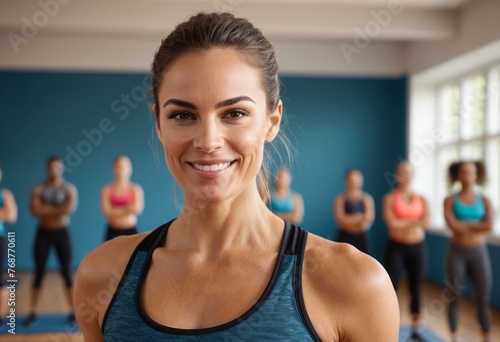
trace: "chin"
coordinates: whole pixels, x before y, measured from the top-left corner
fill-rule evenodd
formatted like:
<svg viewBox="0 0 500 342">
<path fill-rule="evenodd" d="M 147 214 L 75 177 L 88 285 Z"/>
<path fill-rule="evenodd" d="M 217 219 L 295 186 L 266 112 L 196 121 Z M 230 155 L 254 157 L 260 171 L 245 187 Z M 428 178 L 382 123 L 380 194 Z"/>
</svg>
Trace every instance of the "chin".
<svg viewBox="0 0 500 342">
<path fill-rule="evenodd" d="M 222 202 L 232 197 L 228 192 L 220 189 L 220 187 L 208 187 L 210 188 L 197 189 L 193 192 L 193 196 L 197 201 L 204 202 L 208 204 L 214 204 Z"/>
</svg>

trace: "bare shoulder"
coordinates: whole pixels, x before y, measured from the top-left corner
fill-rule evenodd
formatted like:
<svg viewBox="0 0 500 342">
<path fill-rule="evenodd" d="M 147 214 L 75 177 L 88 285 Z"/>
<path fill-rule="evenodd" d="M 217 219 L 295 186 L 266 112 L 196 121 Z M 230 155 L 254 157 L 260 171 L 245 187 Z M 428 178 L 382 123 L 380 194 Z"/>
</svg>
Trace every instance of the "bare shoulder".
<svg viewBox="0 0 500 342">
<path fill-rule="evenodd" d="M 65 185 L 67 190 L 68 191 L 73 194 L 76 194 L 77 193 L 77 189 L 75 185 L 72 183 L 65 181 Z"/>
<path fill-rule="evenodd" d="M 130 258 L 138 245 L 146 236 L 149 232 L 128 236 L 121 236 L 113 239 L 102 244 L 87 254 L 81 262 L 78 268 L 75 283 L 75 310 L 79 323 L 85 320 L 85 325 L 94 323 L 100 325 L 106 310 L 117 287 Z M 91 305 L 88 303 L 94 303 L 97 301 L 100 305 Z M 85 316 L 89 316 L 88 320 Z"/>
<path fill-rule="evenodd" d="M 14 198 L 13 194 L 9 189 L 3 188 L 4 189 L 0 189 L 1 193 L 4 198 Z"/>
<path fill-rule="evenodd" d="M 450 196 L 445 197 L 444 202 L 445 205 L 448 205 L 453 203 L 454 201 L 454 196 L 452 195 L 448 195 Z"/>
<path fill-rule="evenodd" d="M 132 183 L 132 186 L 135 191 L 143 191 L 143 189 L 141 185 L 137 183 Z"/>
<path fill-rule="evenodd" d="M 306 247 L 304 259 L 309 268 L 317 270 L 319 272 L 310 272 L 309 276 L 319 284 L 323 284 L 331 289 L 345 289 L 355 288 L 358 286 L 365 289 L 371 285 L 375 287 L 382 282 L 385 283 L 388 279 L 386 271 L 377 260 L 370 256 L 361 252 L 349 244 L 330 241 L 313 234 L 308 234 L 308 241 Z"/>
<path fill-rule="evenodd" d="M 392 191 L 389 192 L 383 196 L 383 201 L 385 201 L 392 200 L 394 196 L 394 192 Z"/>
<path fill-rule="evenodd" d="M 481 195 L 483 203 L 488 206 L 491 206 L 491 202 L 489 198 L 487 196 L 483 195 Z"/>
<path fill-rule="evenodd" d="M 344 194 L 342 193 L 338 194 L 337 196 L 335 196 L 334 200 L 335 202 L 339 201 L 343 201 L 345 198 Z"/>
<path fill-rule="evenodd" d="M 76 276 L 74 298 L 74 308 L 77 320 L 86 341 L 103 341 L 102 330 L 102 323 L 107 310 L 131 256 L 138 245 L 149 232 L 139 234 L 130 236 L 121 236 L 106 242 L 101 245 L 87 254 L 80 264 Z"/>
<path fill-rule="evenodd" d="M 31 190 L 31 195 L 40 193 L 42 189 L 43 183 L 42 184 L 38 184 L 34 186 Z"/>
<path fill-rule="evenodd" d="M 142 241 L 149 232 L 128 236 L 121 236 L 105 242 L 87 254 L 79 265 L 78 273 L 84 276 L 88 276 L 89 279 L 98 278 L 99 275 L 106 275 L 110 270 L 110 268 L 122 268 L 124 269 L 132 253 L 140 242 Z"/>
<path fill-rule="evenodd" d="M 385 341 L 397 341 L 399 325 L 399 309 L 395 292 L 386 271 L 378 261 L 348 244 L 330 241 L 309 233 L 305 253 L 303 274 L 304 284 L 303 289 L 305 302 L 319 309 L 311 315 L 312 310 L 308 310 L 312 323 L 322 340 Z"/>
</svg>

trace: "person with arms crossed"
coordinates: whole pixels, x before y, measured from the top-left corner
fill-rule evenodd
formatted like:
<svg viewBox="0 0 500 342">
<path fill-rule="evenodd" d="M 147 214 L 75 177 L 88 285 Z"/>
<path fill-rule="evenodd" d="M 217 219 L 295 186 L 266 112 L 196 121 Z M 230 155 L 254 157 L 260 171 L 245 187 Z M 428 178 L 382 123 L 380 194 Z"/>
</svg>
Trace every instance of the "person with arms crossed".
<svg viewBox="0 0 500 342">
<path fill-rule="evenodd" d="M 132 166 L 130 159 L 126 156 L 118 156 L 113 163 L 113 169 L 115 178 L 112 184 L 107 185 L 102 189 L 101 196 L 101 210 L 108 220 L 108 224 L 106 232 L 105 241 L 110 240 L 118 236 L 137 234 L 137 216 L 142 213 L 144 206 L 144 197 L 142 187 L 139 185 L 131 182 Z"/>
<path fill-rule="evenodd" d="M 492 288 L 492 275 L 491 264 L 485 240 L 486 235 L 492 231 L 493 221 L 493 210 L 489 199 L 475 190 L 475 185 L 484 185 L 486 178 L 486 170 L 482 162 L 468 162 L 460 161 L 450 165 L 448 172 L 449 181 L 452 186 L 458 181 L 461 185 L 460 191 L 447 197 L 444 202 L 444 213 L 446 222 L 453 234 L 447 251 L 445 264 L 447 277 L 447 285 L 454 295 L 448 305 L 448 319 L 452 340 L 456 341 L 457 337 L 458 313 L 458 305 L 462 290 L 466 287 L 464 279 L 465 273 L 469 277 L 473 288 L 478 320 L 481 326 L 483 341 L 489 341 L 490 324 L 491 320 L 489 306 L 489 301 Z"/>
<path fill-rule="evenodd" d="M 291 174 L 287 167 L 281 167 L 278 172 L 274 186 L 274 188 L 271 193 L 269 203 L 270 210 L 276 215 L 285 220 L 295 224 L 300 224 L 302 221 L 304 213 L 304 205 L 302 196 L 298 192 L 292 191 L 290 187 L 291 183 Z"/>
<path fill-rule="evenodd" d="M 389 240 L 387 246 L 385 258 L 385 265 L 395 289 L 398 288 L 400 278 L 403 270 L 406 269 L 408 276 L 408 283 L 411 297 L 410 310 L 412 317 L 412 338 L 418 339 L 418 328 L 422 325 L 421 310 L 421 284 L 425 275 L 426 264 L 425 241 L 425 230 L 429 227 L 430 217 L 428 205 L 425 198 L 412 190 L 413 170 L 409 162 L 403 161 L 396 165 L 396 174 L 397 188 L 384 196 L 383 201 L 383 217 L 389 232 Z"/>
<path fill-rule="evenodd" d="M 77 208 L 78 197 L 76 187 L 63 178 L 64 165 L 60 157 L 49 157 L 46 162 L 47 178 L 44 182 L 34 187 L 30 196 L 30 207 L 32 215 L 38 219 L 39 223 L 37 229 L 34 248 L 35 274 L 31 297 L 31 312 L 23 323 L 26 327 L 32 325 L 37 319 L 37 313 L 41 287 L 46 269 L 46 263 L 51 247 L 54 247 L 60 264 L 60 271 L 65 283 L 65 295 L 69 305 L 73 309 L 72 292 L 73 283 L 71 273 L 71 244 L 68 229 L 70 217 Z M 76 323 L 74 314 L 72 311 L 68 317 L 68 323 Z"/>
<path fill-rule="evenodd" d="M 375 216 L 375 206 L 372 196 L 362 191 L 363 181 L 363 176 L 359 170 L 355 169 L 350 169 L 345 173 L 346 191 L 335 198 L 333 207 L 335 220 L 339 228 L 338 238 L 337 241 L 340 242 L 350 243 L 364 253 L 369 253 L 368 235 L 367 232 L 374 220 Z"/>
</svg>

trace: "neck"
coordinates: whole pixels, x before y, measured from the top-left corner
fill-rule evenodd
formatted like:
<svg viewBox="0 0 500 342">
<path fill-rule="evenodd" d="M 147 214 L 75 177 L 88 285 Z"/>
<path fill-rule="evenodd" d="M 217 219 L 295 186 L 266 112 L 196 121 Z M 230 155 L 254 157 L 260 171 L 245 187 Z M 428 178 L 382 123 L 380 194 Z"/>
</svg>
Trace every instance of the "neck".
<svg viewBox="0 0 500 342">
<path fill-rule="evenodd" d="M 347 187 L 346 192 L 347 197 L 351 198 L 355 198 L 360 197 L 361 193 L 361 189 L 357 188 L 348 188 Z"/>
<path fill-rule="evenodd" d="M 467 193 L 474 192 L 474 185 L 472 184 L 462 184 L 462 188 L 460 192 L 463 193 Z"/>
<path fill-rule="evenodd" d="M 275 239 L 272 238 L 282 230 L 283 221 L 272 214 L 261 199 L 256 188 L 251 186 L 236 197 L 220 203 L 202 203 L 185 195 L 185 204 L 178 219 L 173 224 L 169 231 L 169 247 L 195 252 L 204 258 L 216 258 L 226 251 L 241 248 L 275 248 Z"/>
<path fill-rule="evenodd" d="M 126 178 L 115 178 L 114 184 L 117 186 L 122 186 L 120 187 L 128 186 L 130 184 L 130 180 Z"/>
<path fill-rule="evenodd" d="M 275 194 L 277 194 L 279 196 L 283 196 L 287 194 L 288 194 L 289 190 L 289 188 L 283 186 L 281 187 L 276 187 L 275 190 Z"/>
<path fill-rule="evenodd" d="M 399 185 L 398 188 L 401 192 L 403 195 L 408 196 L 412 194 L 412 191 L 410 185 Z"/>
<path fill-rule="evenodd" d="M 47 180 L 47 184 L 50 186 L 59 186 L 62 182 L 62 178 L 57 177 L 51 178 L 49 177 Z"/>
</svg>

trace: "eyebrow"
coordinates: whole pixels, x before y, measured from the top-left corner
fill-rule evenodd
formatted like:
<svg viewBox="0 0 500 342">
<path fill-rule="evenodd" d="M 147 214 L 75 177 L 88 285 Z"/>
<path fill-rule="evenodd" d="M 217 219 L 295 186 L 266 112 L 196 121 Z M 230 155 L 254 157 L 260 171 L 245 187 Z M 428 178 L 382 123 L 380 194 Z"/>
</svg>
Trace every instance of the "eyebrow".
<svg viewBox="0 0 500 342">
<path fill-rule="evenodd" d="M 217 103 L 216 108 L 218 108 L 230 106 L 237 103 L 241 101 L 249 101 L 253 103 L 255 103 L 255 101 L 251 98 L 247 96 L 243 95 L 239 96 L 229 99 Z M 187 101 L 176 99 L 169 99 L 164 103 L 163 107 L 167 107 L 166 106 L 171 104 L 179 106 L 196 110 L 198 108 L 194 104 Z"/>
</svg>

